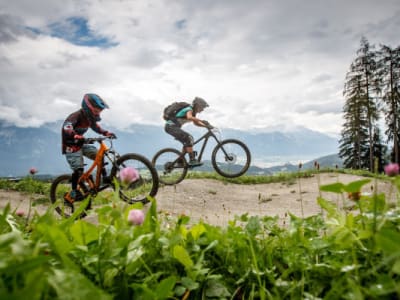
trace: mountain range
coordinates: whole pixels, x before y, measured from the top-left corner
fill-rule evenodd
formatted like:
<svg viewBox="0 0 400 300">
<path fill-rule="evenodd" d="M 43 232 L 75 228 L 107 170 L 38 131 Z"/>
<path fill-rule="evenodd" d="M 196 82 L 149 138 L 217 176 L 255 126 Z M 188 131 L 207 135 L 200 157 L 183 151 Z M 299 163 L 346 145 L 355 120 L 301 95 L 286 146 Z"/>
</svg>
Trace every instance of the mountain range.
<svg viewBox="0 0 400 300">
<path fill-rule="evenodd" d="M 224 128 L 220 130 L 220 137 L 224 139 L 233 138 L 241 140 L 249 147 L 252 155 L 251 173 L 270 173 L 274 170 L 290 170 L 294 165 L 296 169 L 298 162 L 305 163 L 324 156 L 329 156 L 327 164 L 341 164 L 340 160 L 337 156 L 338 148 L 338 141 L 334 138 L 302 127 L 290 132 L 276 131 L 247 131 Z M 25 176 L 31 167 L 35 167 L 41 174 L 57 174 L 70 172 L 67 162 L 61 152 L 61 123 L 46 124 L 40 127 L 21 128 L 0 122 L 0 176 Z M 106 127 L 116 133 L 118 139 L 113 143 L 120 154 L 131 152 L 139 153 L 151 160 L 154 154 L 162 148 L 168 147 L 181 148 L 181 144 L 165 133 L 162 126 L 135 124 L 123 131 Z M 192 133 L 196 140 L 205 130 L 188 125 L 187 130 Z M 210 143 L 206 148 L 205 159 L 210 158 L 214 143 Z M 96 136 L 92 131 L 88 136 Z"/>
</svg>

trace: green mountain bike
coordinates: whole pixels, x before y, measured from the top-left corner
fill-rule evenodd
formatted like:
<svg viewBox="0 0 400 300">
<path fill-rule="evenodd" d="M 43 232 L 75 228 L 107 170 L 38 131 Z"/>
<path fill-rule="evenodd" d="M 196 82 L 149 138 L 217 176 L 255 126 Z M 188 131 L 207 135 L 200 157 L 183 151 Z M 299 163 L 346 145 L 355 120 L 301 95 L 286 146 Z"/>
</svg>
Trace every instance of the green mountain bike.
<svg viewBox="0 0 400 300">
<path fill-rule="evenodd" d="M 242 142 L 236 139 L 229 139 L 221 140 L 219 137 L 219 130 L 213 126 L 209 125 L 205 134 L 193 142 L 195 146 L 201 144 L 200 152 L 199 150 L 197 158 L 201 163 L 207 145 L 210 140 L 214 140 L 216 143 L 211 155 L 211 164 L 213 169 L 221 176 L 229 178 L 234 178 L 243 175 L 249 168 L 251 161 L 251 155 L 247 146 Z M 197 167 L 189 166 L 185 157 L 187 153 L 173 148 L 164 148 L 157 152 L 152 159 L 152 163 L 158 174 L 160 182 L 166 185 L 172 185 L 181 182 L 185 177 L 189 169 Z"/>
</svg>

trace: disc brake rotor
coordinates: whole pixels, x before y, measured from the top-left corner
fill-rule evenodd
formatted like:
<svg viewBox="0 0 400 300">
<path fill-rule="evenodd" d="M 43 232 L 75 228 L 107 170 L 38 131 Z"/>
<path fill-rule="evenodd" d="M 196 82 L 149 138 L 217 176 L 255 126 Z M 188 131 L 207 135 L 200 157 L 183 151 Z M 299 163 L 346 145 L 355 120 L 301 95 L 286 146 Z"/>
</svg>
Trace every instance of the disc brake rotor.
<svg viewBox="0 0 400 300">
<path fill-rule="evenodd" d="M 237 156 L 235 154 L 231 153 L 229 154 L 227 154 L 229 155 L 225 157 L 225 159 L 226 163 L 231 164 L 235 164 L 237 160 Z"/>
</svg>

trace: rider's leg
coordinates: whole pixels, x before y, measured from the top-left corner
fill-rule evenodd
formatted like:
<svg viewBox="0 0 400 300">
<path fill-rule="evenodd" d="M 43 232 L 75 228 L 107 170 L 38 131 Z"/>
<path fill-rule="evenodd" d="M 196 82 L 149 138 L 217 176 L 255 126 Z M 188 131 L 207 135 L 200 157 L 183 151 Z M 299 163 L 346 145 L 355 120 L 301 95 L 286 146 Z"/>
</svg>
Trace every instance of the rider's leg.
<svg viewBox="0 0 400 300">
<path fill-rule="evenodd" d="M 183 145 L 182 151 L 185 155 L 187 153 L 189 154 L 189 158 L 190 160 L 194 159 L 193 146 L 193 138 L 190 134 L 185 131 L 181 129 L 181 127 L 174 124 L 167 124 L 165 127 L 165 131 L 169 134 L 173 136 L 176 140 L 180 141 Z M 179 162 L 182 163 L 184 162 Z"/>
<path fill-rule="evenodd" d="M 193 144 L 194 140 L 192 136 L 190 134 L 186 133 L 185 137 L 183 140 L 185 151 L 188 153 L 189 157 L 189 166 L 193 167 L 202 165 L 202 163 L 196 159 L 196 155 L 194 151 L 193 150 Z"/>
<path fill-rule="evenodd" d="M 84 170 L 83 165 L 83 159 L 82 150 L 78 150 L 80 151 L 74 152 L 66 153 L 66 158 L 68 163 L 73 171 L 71 181 L 71 188 L 72 190 L 70 194 L 72 198 L 76 199 L 78 196 L 78 188 L 77 190 L 78 181 Z"/>
<path fill-rule="evenodd" d="M 88 144 L 84 144 L 82 147 L 82 154 L 86 157 L 92 160 L 94 160 L 96 156 L 97 152 L 97 148 L 93 145 Z"/>
<path fill-rule="evenodd" d="M 77 187 L 78 187 L 78 181 L 81 176 L 82 176 L 84 170 L 83 168 L 79 168 L 76 170 L 74 170 L 73 174 L 72 172 L 71 186 L 72 190 L 70 194 L 72 198 L 77 199 L 79 194 Z"/>
<path fill-rule="evenodd" d="M 195 158 L 195 153 L 193 151 L 193 147 L 191 146 L 186 146 L 188 147 L 184 147 L 184 150 L 187 154 L 188 152 L 189 158 L 190 160 L 194 160 Z"/>
</svg>

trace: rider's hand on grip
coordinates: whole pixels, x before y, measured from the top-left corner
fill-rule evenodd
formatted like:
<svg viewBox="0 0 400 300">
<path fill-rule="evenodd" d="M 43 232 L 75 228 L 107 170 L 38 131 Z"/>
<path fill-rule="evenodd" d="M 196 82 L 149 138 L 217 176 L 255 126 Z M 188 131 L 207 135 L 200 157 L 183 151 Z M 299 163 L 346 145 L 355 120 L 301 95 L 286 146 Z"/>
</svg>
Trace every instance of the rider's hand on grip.
<svg viewBox="0 0 400 300">
<path fill-rule="evenodd" d="M 204 120 L 202 120 L 202 123 L 206 125 L 207 128 L 212 129 L 213 127 L 208 121 Z"/>
<path fill-rule="evenodd" d="M 74 139 L 76 144 L 81 145 L 83 145 L 85 141 L 85 140 L 84 136 L 77 134 L 75 136 L 74 134 Z"/>
<path fill-rule="evenodd" d="M 104 136 L 112 138 L 112 139 L 116 139 L 116 135 L 114 133 L 107 131 L 104 133 Z"/>
<path fill-rule="evenodd" d="M 77 140 L 84 140 L 84 136 L 77 134 L 75 136 L 74 134 L 74 139 Z"/>
</svg>

